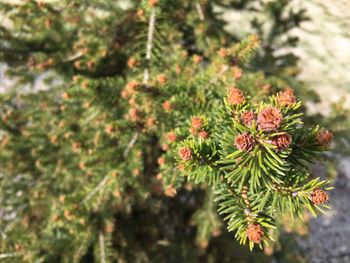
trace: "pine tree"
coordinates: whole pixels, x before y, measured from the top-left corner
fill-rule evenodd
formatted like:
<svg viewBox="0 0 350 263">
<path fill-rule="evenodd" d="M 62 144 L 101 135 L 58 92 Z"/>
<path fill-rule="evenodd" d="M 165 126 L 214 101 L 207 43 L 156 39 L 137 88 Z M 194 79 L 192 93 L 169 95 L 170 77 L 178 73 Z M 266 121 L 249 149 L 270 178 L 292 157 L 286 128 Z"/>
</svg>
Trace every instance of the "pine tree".
<svg viewBox="0 0 350 263">
<path fill-rule="evenodd" d="M 227 230 L 235 232 L 235 238 L 242 244 L 249 242 L 250 247 L 268 245 L 281 216 L 302 216 L 305 206 L 315 216 L 326 207 L 328 182 L 310 178 L 309 164 L 323 157 L 322 152 L 328 150 L 332 139 L 332 133 L 319 127 L 305 128 L 302 119 L 301 101 L 296 98 L 290 86 L 297 81 L 277 71 L 273 74 L 258 69 L 261 59 L 260 38 L 254 34 L 232 45 L 232 37 L 222 30 L 223 23 L 214 13 L 214 6 L 221 1 L 130 1 L 130 7 L 123 6 L 122 1 L 61 1 L 53 4 L 31 1 L 20 4 L 0 4 L 10 25 L 1 27 L 0 59 L 8 64 L 7 74 L 15 79 L 15 88 L 1 95 L 0 120 L 1 201 L 4 208 L 2 212 L 0 249 L 6 259 L 22 262 L 162 262 L 170 257 L 189 260 L 194 255 L 190 248 L 192 227 L 183 222 L 177 230 L 170 225 L 186 219 L 197 227 L 196 243 L 201 250 L 207 248 L 209 237 L 221 234 L 222 219 L 227 222 Z M 23 84 L 36 84 L 38 76 L 48 85 L 48 90 L 24 92 Z M 160 245 L 171 256 L 157 253 Z M 182 193 L 178 200 L 172 200 L 178 193 Z M 168 236 L 175 245 L 169 247 Z M 174 234 L 178 229 L 187 231 Z M 172 208 L 170 202 L 177 202 Z"/>
</svg>

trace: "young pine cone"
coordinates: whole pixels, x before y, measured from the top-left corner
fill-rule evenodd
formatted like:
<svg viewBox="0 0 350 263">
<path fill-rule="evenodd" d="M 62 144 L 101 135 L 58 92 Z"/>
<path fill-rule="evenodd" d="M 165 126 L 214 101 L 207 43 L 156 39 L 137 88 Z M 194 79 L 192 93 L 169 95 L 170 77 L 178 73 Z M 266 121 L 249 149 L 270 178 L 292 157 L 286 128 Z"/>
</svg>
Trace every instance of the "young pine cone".
<svg viewBox="0 0 350 263">
<path fill-rule="evenodd" d="M 255 144 L 255 140 L 253 136 L 245 132 L 245 133 L 237 135 L 235 138 L 235 139 L 234 143 L 237 149 L 245 151 L 251 151 L 253 148 Z"/>
<path fill-rule="evenodd" d="M 312 202 L 317 205 L 325 204 L 329 199 L 328 193 L 325 190 L 321 189 L 316 189 L 311 192 L 310 197 Z"/>
<path fill-rule="evenodd" d="M 228 92 L 227 97 L 229 104 L 234 105 L 236 105 L 242 103 L 245 99 L 245 97 L 242 91 L 236 88 L 232 87 L 233 88 L 230 88 Z"/>
<path fill-rule="evenodd" d="M 246 234 L 249 240 L 250 241 L 255 243 L 258 244 L 261 242 L 264 235 L 264 233 L 262 227 L 258 224 L 251 224 L 247 227 Z"/>
<path fill-rule="evenodd" d="M 296 103 L 296 96 L 295 98 L 293 89 L 289 88 L 281 92 L 277 95 L 277 101 L 280 105 L 287 106 L 291 105 L 295 103 Z"/>
<path fill-rule="evenodd" d="M 179 153 L 180 158 L 185 161 L 191 160 L 192 158 L 193 152 L 191 148 L 187 147 L 182 147 L 184 148 L 180 148 Z"/>
<path fill-rule="evenodd" d="M 258 116 L 257 120 L 259 129 L 266 131 L 273 131 L 277 130 L 280 126 L 282 122 L 283 118 L 282 114 L 279 109 L 269 106 L 262 110 L 258 115 Z"/>
</svg>

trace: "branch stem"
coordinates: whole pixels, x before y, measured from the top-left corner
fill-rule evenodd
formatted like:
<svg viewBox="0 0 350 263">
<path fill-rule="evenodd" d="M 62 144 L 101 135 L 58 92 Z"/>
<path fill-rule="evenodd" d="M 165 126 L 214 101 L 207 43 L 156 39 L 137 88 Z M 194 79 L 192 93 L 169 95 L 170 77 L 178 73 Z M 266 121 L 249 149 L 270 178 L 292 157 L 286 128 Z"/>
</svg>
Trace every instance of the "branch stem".
<svg viewBox="0 0 350 263">
<path fill-rule="evenodd" d="M 150 59 L 151 61 L 153 43 L 155 27 L 156 15 L 155 8 L 153 7 L 151 11 L 151 14 L 149 20 L 148 33 L 147 37 L 146 56 L 146 67 L 144 71 L 143 82 L 144 85 L 147 85 L 149 79 L 150 69 Z"/>
</svg>

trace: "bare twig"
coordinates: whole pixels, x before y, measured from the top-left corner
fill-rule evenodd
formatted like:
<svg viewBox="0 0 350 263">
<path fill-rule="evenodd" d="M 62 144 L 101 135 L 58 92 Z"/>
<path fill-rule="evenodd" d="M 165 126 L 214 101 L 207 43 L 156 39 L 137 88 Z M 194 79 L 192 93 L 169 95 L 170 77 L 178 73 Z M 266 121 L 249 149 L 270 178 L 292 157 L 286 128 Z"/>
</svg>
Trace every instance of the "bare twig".
<svg viewBox="0 0 350 263">
<path fill-rule="evenodd" d="M 101 263 L 106 263 L 105 248 L 104 240 L 104 236 L 102 232 L 100 230 L 99 235 L 99 239 L 100 253 L 100 257 Z"/>
<path fill-rule="evenodd" d="M 83 56 L 85 54 L 81 51 L 80 51 L 76 53 L 70 56 L 68 56 L 64 61 L 63 59 L 63 63 L 65 63 L 73 61 Z"/>
<path fill-rule="evenodd" d="M 203 21 L 205 20 L 204 14 L 201 6 L 199 2 L 197 2 L 196 5 L 196 7 L 200 20 Z"/>
<path fill-rule="evenodd" d="M 205 87 L 205 89 L 209 88 L 210 86 L 211 85 L 215 83 L 219 80 L 221 76 L 225 74 L 229 69 L 229 66 L 225 65 L 226 66 L 223 66 L 220 72 L 215 76 L 214 77 Z"/>
<path fill-rule="evenodd" d="M 135 132 L 132 138 L 128 144 L 126 149 L 125 150 L 123 154 L 124 159 L 125 158 L 131 149 L 134 145 L 139 135 L 139 132 Z"/>
<path fill-rule="evenodd" d="M 21 253 L 2 253 L 4 254 L 0 254 L 0 259 L 8 258 L 13 257 L 23 256 L 22 255 Z"/>
<path fill-rule="evenodd" d="M 109 178 L 109 175 L 106 175 L 94 189 L 82 200 L 80 204 L 84 204 L 85 203 L 93 197 L 96 193 L 102 189 L 102 188 L 107 182 Z"/>
<path fill-rule="evenodd" d="M 149 63 L 151 59 L 152 52 L 153 42 L 155 27 L 155 23 L 156 17 L 155 8 L 152 8 L 150 17 L 149 21 L 148 32 L 147 40 L 146 53 L 146 60 L 147 62 L 146 67 L 144 71 L 143 83 L 145 86 L 148 82 L 149 78 Z"/>
</svg>

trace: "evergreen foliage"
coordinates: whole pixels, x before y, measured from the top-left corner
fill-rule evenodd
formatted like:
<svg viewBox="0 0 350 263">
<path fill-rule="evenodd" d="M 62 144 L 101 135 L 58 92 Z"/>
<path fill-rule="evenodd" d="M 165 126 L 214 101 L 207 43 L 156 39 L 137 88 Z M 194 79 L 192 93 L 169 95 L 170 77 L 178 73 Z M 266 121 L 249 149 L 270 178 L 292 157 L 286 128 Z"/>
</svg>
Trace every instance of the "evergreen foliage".
<svg viewBox="0 0 350 263">
<path fill-rule="evenodd" d="M 331 133 L 318 127 L 303 127 L 301 104 L 289 87 L 296 81 L 280 71 L 268 72 L 258 65 L 267 59 L 260 47 L 260 38 L 254 34 L 232 45 L 233 37 L 220 29 L 224 23 L 215 15 L 214 5 L 228 5 L 230 1 L 130 1 L 126 8 L 121 1 L 60 1 L 52 4 L 30 0 L 20 4 L 0 3 L 0 7 L 8 22 L 8 26 L 1 26 L 0 60 L 8 64 L 7 74 L 15 79 L 15 88 L 0 96 L 1 224 L 0 249 L 4 258 L 13 262 L 163 262 L 168 258 L 194 261 L 207 246 L 209 237 L 221 235 L 222 220 L 226 221 L 228 232 L 233 231 L 236 239 L 243 244 L 249 243 L 249 247 L 269 245 L 281 215 L 302 217 L 305 207 L 314 215 L 326 208 L 328 181 L 310 178 L 309 164 L 323 157 L 322 152 L 328 150 L 332 137 Z M 24 85 L 36 83 L 39 76 L 50 88 L 43 90 L 25 92 Z M 194 253 L 189 246 L 193 230 L 188 224 L 197 226 L 196 244 L 200 249 Z M 215 250 L 206 259 L 217 257 L 222 252 Z M 243 8 L 243 1 L 231 1 L 236 7 Z M 179 191 L 181 196 L 169 202 Z"/>
</svg>

